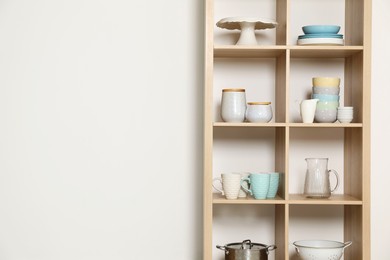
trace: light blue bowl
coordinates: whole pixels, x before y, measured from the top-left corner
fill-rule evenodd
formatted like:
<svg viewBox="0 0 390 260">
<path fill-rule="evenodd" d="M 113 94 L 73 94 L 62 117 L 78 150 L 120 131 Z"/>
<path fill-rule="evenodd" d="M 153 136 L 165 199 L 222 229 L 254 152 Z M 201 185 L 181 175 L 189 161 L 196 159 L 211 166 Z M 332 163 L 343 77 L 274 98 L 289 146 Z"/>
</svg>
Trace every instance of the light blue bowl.
<svg viewBox="0 0 390 260">
<path fill-rule="evenodd" d="M 341 27 L 337 25 L 306 25 L 308 26 L 303 26 L 302 29 L 305 34 L 337 34 L 339 31 Z"/>
<path fill-rule="evenodd" d="M 317 104 L 316 109 L 319 110 L 317 109 L 323 110 L 327 110 L 331 109 L 332 110 L 336 110 L 337 113 L 337 107 L 339 107 L 339 102 L 337 101 L 318 101 Z"/>
<path fill-rule="evenodd" d="M 319 99 L 321 101 L 339 101 L 340 96 L 338 95 L 321 94 L 312 94 L 312 98 L 315 99 Z"/>
</svg>

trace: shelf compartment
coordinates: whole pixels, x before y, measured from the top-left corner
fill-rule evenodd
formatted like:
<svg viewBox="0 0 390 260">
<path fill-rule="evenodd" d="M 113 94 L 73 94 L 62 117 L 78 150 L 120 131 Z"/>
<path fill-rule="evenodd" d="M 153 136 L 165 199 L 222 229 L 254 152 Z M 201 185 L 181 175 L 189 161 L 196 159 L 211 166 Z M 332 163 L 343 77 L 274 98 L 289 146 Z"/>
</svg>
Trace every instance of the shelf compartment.
<svg viewBox="0 0 390 260">
<path fill-rule="evenodd" d="M 349 194 L 360 199 L 362 196 L 358 196 L 350 191 L 345 191 L 345 179 L 352 175 L 351 171 L 346 171 L 344 167 L 345 162 L 344 157 L 345 129 L 339 128 L 290 128 L 289 153 L 289 194 L 302 194 L 304 190 L 304 185 L 307 168 L 307 164 L 304 158 L 329 158 L 328 169 L 333 169 L 337 171 L 339 176 L 339 188 L 331 195 L 342 194 Z M 336 181 L 335 177 L 332 173 L 330 176 L 330 181 L 331 187 L 334 187 Z M 359 173 L 357 173 L 355 177 L 359 178 Z M 353 129 L 357 129 L 361 130 L 361 128 L 350 128 Z"/>
<path fill-rule="evenodd" d="M 352 245 L 345 250 L 343 259 L 348 260 L 363 260 L 363 251 L 368 247 L 363 244 L 362 238 L 363 220 L 363 205 L 289 205 L 289 240 L 291 243 L 298 240 L 315 239 L 333 240 L 343 242 L 352 241 Z M 289 248 L 289 259 L 298 259 L 293 246 Z"/>
<path fill-rule="evenodd" d="M 213 196 L 213 204 L 285 204 L 286 202 L 284 199 L 279 196 L 277 196 L 273 199 L 266 199 L 262 200 L 258 199 L 255 199 L 249 195 L 245 198 L 239 198 L 236 200 L 229 200 L 220 194 L 214 193 Z"/>
<path fill-rule="evenodd" d="M 344 220 L 345 222 L 344 213 L 344 205 L 289 205 L 289 242 L 292 243 L 299 240 L 309 240 L 313 239 L 328 240 L 332 240 L 342 242 L 346 242 L 344 234 Z M 289 248 L 289 259 L 300 259 L 296 254 L 294 246 L 292 244 Z M 362 207 L 360 206 L 352 206 L 355 207 Z M 351 260 L 358 260 L 356 259 L 348 259 Z M 351 249 L 349 247 L 346 251 Z"/>
<path fill-rule="evenodd" d="M 344 25 L 345 21 L 345 5 L 344 0 L 330 1 L 318 1 L 296 0 L 292 0 L 290 7 L 290 18 L 289 23 L 290 27 L 289 38 L 289 44 L 296 44 L 298 36 L 304 34 L 302 27 L 306 25 L 321 24 L 331 24 L 340 25 L 341 27 L 339 34 L 346 34 L 346 29 Z"/>
<path fill-rule="evenodd" d="M 276 122 L 281 123 L 286 121 L 286 78 L 285 74 L 286 68 L 286 56 L 285 54 L 277 58 L 260 58 L 256 59 L 248 58 L 220 58 L 214 59 L 213 96 L 213 101 L 212 108 L 214 122 L 223 122 L 220 114 L 221 110 L 221 106 L 222 90 L 226 88 L 244 88 L 246 91 L 246 102 L 263 101 L 271 102 L 273 116 L 271 123 Z"/>
<path fill-rule="evenodd" d="M 220 177 L 220 173 L 235 172 L 273 172 L 278 170 L 275 167 L 275 143 L 276 129 L 270 128 L 248 128 L 231 127 L 227 128 L 214 128 L 213 161 L 213 177 Z"/>
<path fill-rule="evenodd" d="M 344 194 L 337 194 L 333 195 L 329 198 L 320 199 L 308 198 L 301 194 L 289 194 L 289 197 L 288 204 L 307 205 L 362 205 L 362 201 L 352 196 Z"/>
<path fill-rule="evenodd" d="M 240 242 L 246 239 L 251 239 L 252 242 L 270 245 L 276 245 L 277 249 L 270 252 L 268 259 L 272 260 L 277 259 L 286 259 L 279 256 L 284 256 L 286 248 L 285 249 L 286 223 L 286 205 L 250 205 L 246 204 L 240 205 L 235 205 L 213 204 L 213 255 L 212 259 L 216 259 L 220 260 L 224 259 L 224 252 L 216 248 L 216 245 L 223 245 L 227 243 Z"/>
<path fill-rule="evenodd" d="M 278 57 L 282 55 L 286 52 L 286 46 L 255 46 L 233 45 L 218 45 L 214 47 L 214 57 L 217 58 L 274 58 Z"/>
<path fill-rule="evenodd" d="M 260 1 L 248 0 L 233 1 L 217 0 L 213 0 L 213 18 L 211 22 L 213 25 L 213 39 L 216 44 L 229 44 L 233 45 L 238 41 L 240 34 L 240 30 L 228 30 L 217 27 L 216 24 L 219 20 L 228 17 L 240 16 L 251 17 L 263 17 L 269 19 L 275 20 L 278 22 L 278 26 L 274 29 L 256 30 L 256 38 L 259 45 L 272 45 L 277 44 L 286 45 L 286 29 L 287 19 L 286 15 L 287 9 L 287 1 L 264 0 Z"/>
<path fill-rule="evenodd" d="M 340 78 L 340 106 L 344 106 L 344 93 L 345 89 L 344 80 L 344 72 L 345 58 L 316 59 L 296 58 L 291 60 L 289 84 L 289 94 L 288 92 L 289 100 L 289 123 L 303 123 L 300 114 L 300 103 L 302 100 L 311 99 L 312 95 L 312 86 L 313 88 L 312 79 L 314 77 L 336 77 Z M 360 122 L 354 118 L 353 122 Z"/>
</svg>

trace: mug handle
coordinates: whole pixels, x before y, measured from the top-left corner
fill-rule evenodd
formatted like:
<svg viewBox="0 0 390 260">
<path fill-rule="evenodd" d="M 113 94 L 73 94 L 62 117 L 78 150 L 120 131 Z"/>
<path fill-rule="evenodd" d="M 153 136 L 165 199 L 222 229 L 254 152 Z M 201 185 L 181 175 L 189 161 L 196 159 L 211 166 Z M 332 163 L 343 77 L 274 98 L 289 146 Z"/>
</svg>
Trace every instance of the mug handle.
<svg viewBox="0 0 390 260">
<path fill-rule="evenodd" d="M 219 177 L 215 178 L 214 177 L 212 184 L 213 188 L 220 192 L 222 195 L 225 195 L 223 190 L 221 189 L 220 189 L 214 185 L 215 180 L 216 181 L 219 181 L 223 188 L 223 186 L 222 179 Z"/>
<path fill-rule="evenodd" d="M 328 171 L 331 172 L 336 176 L 336 183 L 335 187 L 330 191 L 333 192 L 338 188 L 339 182 L 339 177 L 338 173 L 334 170 L 333 171 L 332 169 Z"/>
<path fill-rule="evenodd" d="M 252 196 L 252 191 L 243 186 L 243 182 L 248 182 L 249 185 L 250 183 L 250 178 L 246 177 L 246 178 L 241 179 L 240 184 L 242 188 L 245 192 L 250 193 Z"/>
</svg>

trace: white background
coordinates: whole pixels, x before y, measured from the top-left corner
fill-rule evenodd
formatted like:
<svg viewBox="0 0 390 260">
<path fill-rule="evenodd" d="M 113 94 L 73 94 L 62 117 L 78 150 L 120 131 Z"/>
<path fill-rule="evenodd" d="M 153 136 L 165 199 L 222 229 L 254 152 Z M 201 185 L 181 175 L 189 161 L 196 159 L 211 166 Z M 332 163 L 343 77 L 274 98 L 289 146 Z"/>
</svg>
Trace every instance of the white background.
<svg viewBox="0 0 390 260">
<path fill-rule="evenodd" d="M 107 259 L 167 259 L 200 260 L 202 253 L 202 198 L 203 32 L 204 20 L 203 1 L 192 0 L 168 1 L 80 0 L 35 0 L 0 0 L 0 260 Z M 389 21 L 390 2 L 386 0 L 373 0 L 372 117 L 372 259 L 383 260 L 390 259 L 388 247 L 390 207 L 387 199 L 390 180 L 388 169 L 389 126 L 388 99 L 390 92 L 388 81 L 388 66 L 390 38 L 386 32 Z"/>
</svg>

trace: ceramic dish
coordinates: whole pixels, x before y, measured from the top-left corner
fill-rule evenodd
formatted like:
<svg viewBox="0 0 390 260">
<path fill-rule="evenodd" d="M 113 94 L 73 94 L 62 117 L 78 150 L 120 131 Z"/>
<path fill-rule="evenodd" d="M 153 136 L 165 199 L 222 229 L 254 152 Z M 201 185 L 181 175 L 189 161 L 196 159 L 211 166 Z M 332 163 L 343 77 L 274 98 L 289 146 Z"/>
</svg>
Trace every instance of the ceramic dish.
<svg viewBox="0 0 390 260">
<path fill-rule="evenodd" d="M 321 94 L 312 94 L 312 98 L 315 99 L 319 99 L 321 101 L 339 101 L 340 96 L 338 95 Z"/>
<path fill-rule="evenodd" d="M 336 77 L 314 77 L 313 76 L 312 81 L 313 86 L 326 87 L 339 87 L 340 83 L 340 78 Z"/>
<path fill-rule="evenodd" d="M 303 26 L 302 29 L 305 34 L 311 34 L 328 33 L 336 34 L 339 32 L 340 28 L 340 26 L 336 25 L 306 25 L 308 26 Z"/>
<path fill-rule="evenodd" d="M 311 38 L 307 39 L 298 39 L 297 44 L 300 45 L 344 45 L 344 41 L 343 39 L 335 38 Z"/>
<path fill-rule="evenodd" d="M 312 93 L 315 94 L 322 94 L 335 95 L 339 95 L 340 91 L 340 88 L 338 87 L 323 87 L 321 86 L 317 87 L 313 86 L 312 89 Z"/>
<path fill-rule="evenodd" d="M 341 34 L 305 34 L 307 35 L 302 35 L 298 36 L 298 39 L 302 39 L 315 38 L 337 38 L 342 39 L 343 37 L 343 35 Z"/>
<path fill-rule="evenodd" d="M 317 104 L 316 108 L 319 109 L 334 109 L 337 113 L 337 109 L 339 105 L 339 102 L 337 101 L 318 101 Z"/>
</svg>

